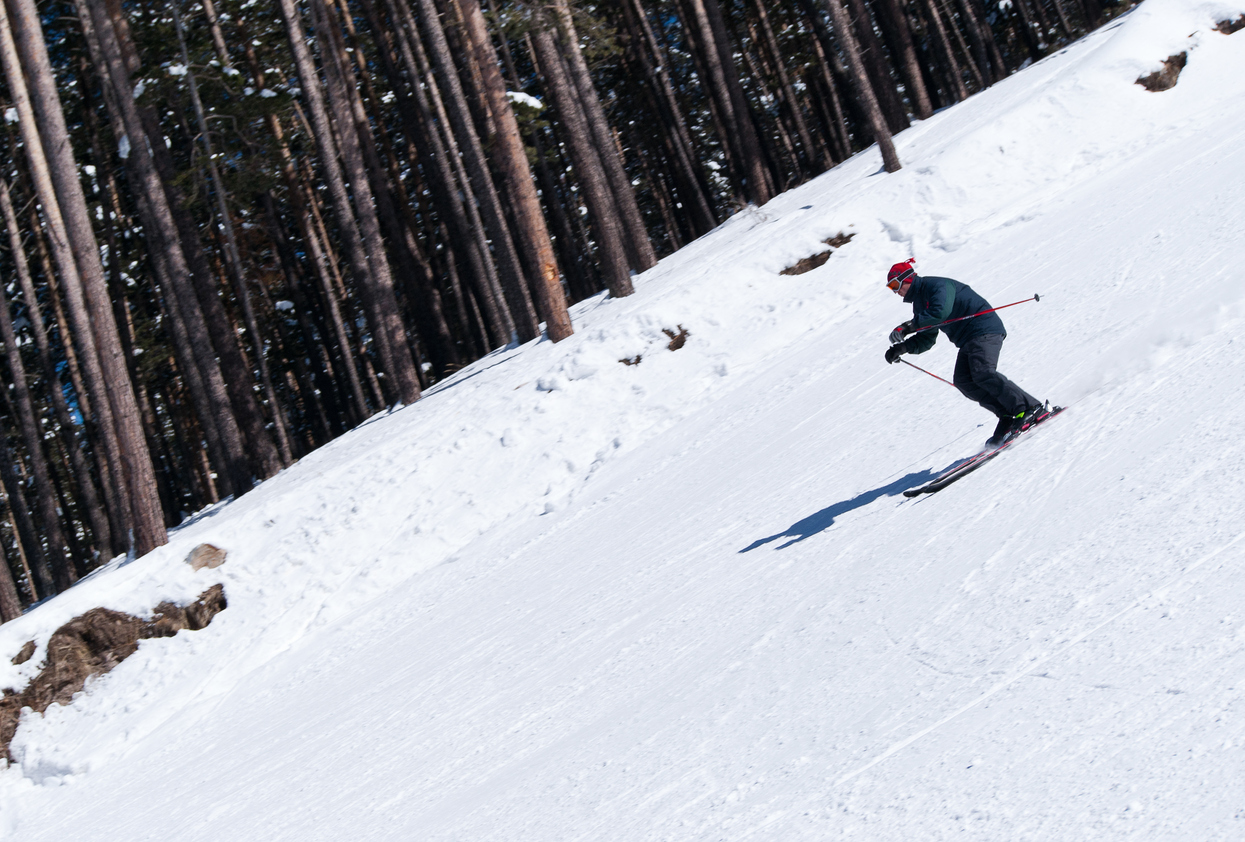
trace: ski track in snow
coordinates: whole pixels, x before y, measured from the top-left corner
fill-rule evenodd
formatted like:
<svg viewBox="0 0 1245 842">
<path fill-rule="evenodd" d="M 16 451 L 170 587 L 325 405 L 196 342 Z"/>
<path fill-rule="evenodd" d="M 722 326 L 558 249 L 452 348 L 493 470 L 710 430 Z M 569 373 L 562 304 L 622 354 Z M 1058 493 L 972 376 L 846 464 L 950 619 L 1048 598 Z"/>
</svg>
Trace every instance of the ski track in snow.
<svg viewBox="0 0 1245 842">
<path fill-rule="evenodd" d="M 55 627 L 97 604 L 140 614 L 223 581 L 230 606 L 206 630 L 150 642 L 72 702 L 24 719 L 0 779 L 0 837 L 39 840 L 255 840 L 890 839 L 1240 839 L 1245 818 L 1245 645 L 1241 335 L 1245 322 L 1245 31 L 1226 37 L 1210 28 L 1245 11 L 1240 0 L 1151 0 L 1100 32 L 897 136 L 903 171 L 882 176 L 874 149 L 758 209 L 748 209 L 638 278 L 636 296 L 577 305 L 573 338 L 496 351 L 404 409 L 376 418 L 240 499 L 199 513 L 154 554 L 112 565 L 0 630 L 0 688 L 25 685 Z M 1008 309 L 1000 371 L 1069 411 L 974 474 L 929 498 L 900 495 L 981 446 L 994 421 L 931 377 L 882 361 L 886 333 L 909 314 L 880 283 L 889 264 L 912 255 L 919 271 L 963 279 L 997 306 L 1041 292 L 1042 302 Z M 1190 61 L 1172 92 L 1148 94 L 1132 81 L 1183 49 Z M 822 267 L 798 278 L 776 274 L 842 230 L 856 235 Z M 230 550 L 224 567 L 195 574 L 180 561 L 201 540 Z M 954 357 L 944 337 L 919 363 L 947 377 Z M 20 668 L 8 660 L 31 638 L 41 650 Z M 691 332 L 683 350 L 665 349 L 679 325 Z"/>
</svg>

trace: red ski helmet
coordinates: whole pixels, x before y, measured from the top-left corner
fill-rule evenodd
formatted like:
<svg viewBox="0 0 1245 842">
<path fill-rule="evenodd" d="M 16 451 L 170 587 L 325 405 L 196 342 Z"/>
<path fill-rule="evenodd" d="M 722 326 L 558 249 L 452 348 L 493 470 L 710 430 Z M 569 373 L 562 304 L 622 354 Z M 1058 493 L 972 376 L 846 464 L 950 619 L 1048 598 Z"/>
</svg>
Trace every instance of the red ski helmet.
<svg viewBox="0 0 1245 842">
<path fill-rule="evenodd" d="M 900 288 L 903 284 L 913 282 L 917 276 L 912 265 L 915 261 L 913 257 L 907 261 L 894 264 L 889 271 L 887 278 L 887 287 L 893 291 L 898 292 Z"/>
</svg>

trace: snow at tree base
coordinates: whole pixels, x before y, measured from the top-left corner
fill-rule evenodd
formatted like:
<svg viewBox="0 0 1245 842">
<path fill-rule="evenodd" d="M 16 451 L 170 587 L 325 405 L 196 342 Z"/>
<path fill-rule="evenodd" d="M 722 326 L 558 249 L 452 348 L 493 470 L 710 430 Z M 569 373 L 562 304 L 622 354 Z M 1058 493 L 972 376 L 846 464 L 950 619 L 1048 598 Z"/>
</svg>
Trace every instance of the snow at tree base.
<svg viewBox="0 0 1245 842">
<path fill-rule="evenodd" d="M 896 137 L 904 170 L 884 175 L 875 149 L 727 224 L 636 279 L 637 295 L 580 304 L 573 338 L 498 351 L 407 406 L 322 448 L 240 500 L 197 515 L 164 548 L 126 564 L 120 560 L 0 630 L 0 686 L 21 690 L 39 668 L 51 631 L 96 605 L 147 616 L 162 599 L 184 604 L 219 581 L 229 604 L 205 629 L 151 641 L 67 704 L 25 716 L 0 779 L 0 836 L 40 840 L 622 840 L 1025 839 L 1225 839 L 1245 837 L 1245 173 L 1245 30 L 1223 35 L 1214 25 L 1245 13 L 1242 1 L 1152 0 L 1087 39 Z M 970 476 L 931 497 L 901 495 L 982 446 L 995 419 L 937 380 L 882 359 L 888 331 L 911 314 L 882 284 L 890 264 L 914 255 L 918 271 L 964 280 L 996 306 L 1040 293 L 1041 301 L 1008 309 L 1000 371 L 1067 411 Z M 1183 51 L 1189 58 L 1175 89 L 1151 94 L 1134 81 Z M 779 275 L 839 232 L 855 236 L 811 273 Z M 224 566 L 194 573 L 182 560 L 202 541 L 228 550 Z M 917 362 L 949 378 L 955 351 L 944 337 Z M 40 649 L 19 667 L 9 662 L 31 638 Z"/>
</svg>

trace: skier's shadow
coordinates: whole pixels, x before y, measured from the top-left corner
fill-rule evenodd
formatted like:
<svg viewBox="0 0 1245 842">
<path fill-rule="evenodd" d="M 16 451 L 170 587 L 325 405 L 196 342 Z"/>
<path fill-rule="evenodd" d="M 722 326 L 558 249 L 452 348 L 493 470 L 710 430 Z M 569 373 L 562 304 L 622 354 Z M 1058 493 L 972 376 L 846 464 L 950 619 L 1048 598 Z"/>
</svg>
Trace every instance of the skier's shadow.
<svg viewBox="0 0 1245 842">
<path fill-rule="evenodd" d="M 838 516 L 865 506 L 882 497 L 896 495 L 927 482 L 936 476 L 935 472 L 928 469 L 918 473 L 911 473 L 887 485 L 862 493 L 854 498 L 827 507 L 793 524 L 786 531 L 756 541 L 738 552 L 745 553 L 777 540 L 785 538 L 791 539 L 775 548 L 783 549 L 828 529 L 835 521 Z"/>
</svg>

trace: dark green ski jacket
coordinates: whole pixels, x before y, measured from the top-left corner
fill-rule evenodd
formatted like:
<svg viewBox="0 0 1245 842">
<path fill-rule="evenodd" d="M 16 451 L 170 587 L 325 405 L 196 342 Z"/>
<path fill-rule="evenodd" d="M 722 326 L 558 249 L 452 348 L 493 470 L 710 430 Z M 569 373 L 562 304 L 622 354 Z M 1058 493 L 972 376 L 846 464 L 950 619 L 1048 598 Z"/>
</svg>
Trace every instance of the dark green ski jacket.
<svg viewBox="0 0 1245 842">
<path fill-rule="evenodd" d="M 990 304 L 967 285 L 952 279 L 933 276 L 918 276 L 903 300 L 913 306 L 915 329 L 974 314 L 991 308 Z M 957 348 L 977 337 L 993 334 L 1007 335 L 1003 323 L 996 313 L 990 313 L 912 335 L 902 343 L 906 352 L 919 354 L 928 350 L 935 344 L 938 330 L 943 331 Z"/>
</svg>

